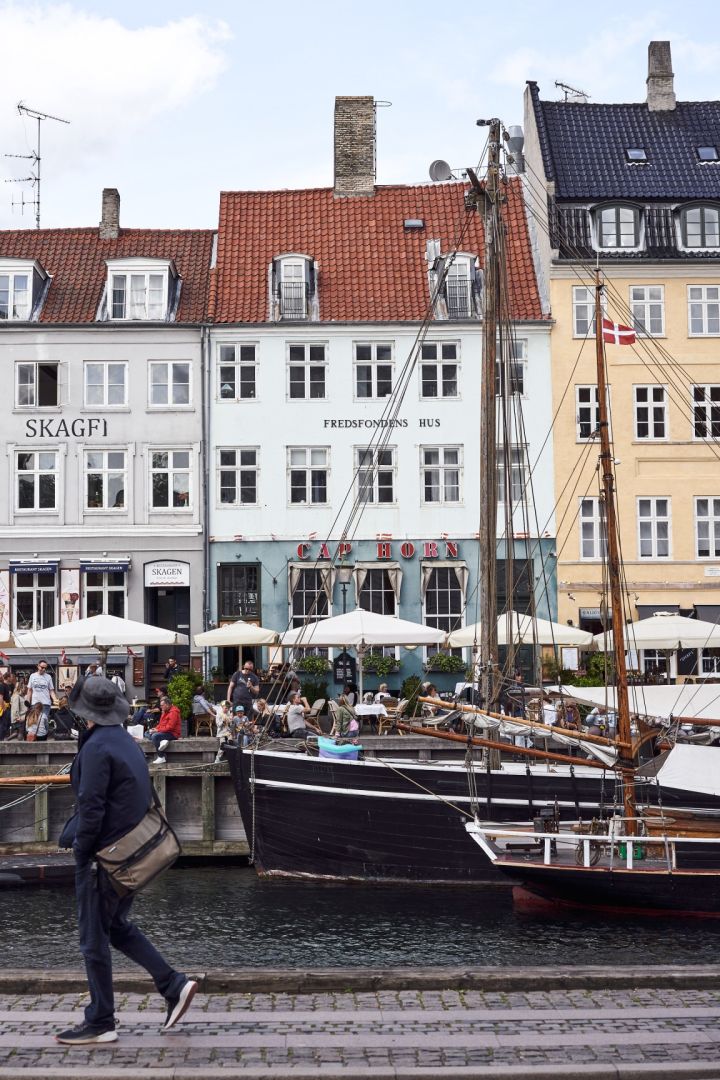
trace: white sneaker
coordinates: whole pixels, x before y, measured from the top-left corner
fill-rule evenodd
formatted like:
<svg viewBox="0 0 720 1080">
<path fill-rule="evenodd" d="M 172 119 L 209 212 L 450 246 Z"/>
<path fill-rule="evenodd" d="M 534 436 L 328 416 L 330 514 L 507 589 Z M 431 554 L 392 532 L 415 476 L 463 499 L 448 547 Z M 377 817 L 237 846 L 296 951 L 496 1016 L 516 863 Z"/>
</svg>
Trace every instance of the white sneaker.
<svg viewBox="0 0 720 1080">
<path fill-rule="evenodd" d="M 155 765 L 162 764 L 166 764 L 166 759 L 163 755 L 158 755 L 151 763 Z"/>
<path fill-rule="evenodd" d="M 169 745 L 170 740 L 166 739 L 160 742 L 158 748 L 159 752 L 166 750 Z"/>
</svg>

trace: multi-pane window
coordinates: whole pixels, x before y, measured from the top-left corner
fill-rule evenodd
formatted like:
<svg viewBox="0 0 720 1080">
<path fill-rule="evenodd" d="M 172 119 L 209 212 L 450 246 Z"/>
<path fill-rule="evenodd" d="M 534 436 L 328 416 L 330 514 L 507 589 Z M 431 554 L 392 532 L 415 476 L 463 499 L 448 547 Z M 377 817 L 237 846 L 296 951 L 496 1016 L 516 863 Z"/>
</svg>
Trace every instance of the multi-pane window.
<svg viewBox="0 0 720 1080">
<path fill-rule="evenodd" d="M 696 540 L 696 558 L 720 558 L 720 498 L 708 498 L 702 497 L 695 500 Z"/>
<path fill-rule="evenodd" d="M 638 334 L 644 336 L 662 336 L 664 332 L 664 286 L 630 286 L 630 303 L 633 325 Z"/>
<path fill-rule="evenodd" d="M 616 205 L 601 209 L 597 217 L 598 233 L 598 244 L 600 248 L 611 249 L 621 249 L 637 247 L 639 242 L 639 230 L 640 218 L 638 210 L 632 207 Z"/>
<path fill-rule="evenodd" d="M 458 344 L 444 342 L 442 343 L 424 343 L 421 347 L 421 362 L 420 367 L 421 395 L 423 399 L 458 398 Z"/>
<path fill-rule="evenodd" d="M 31 452 L 17 451 L 16 456 L 17 499 L 16 504 L 17 510 L 56 510 L 58 490 L 58 455 L 56 451 L 35 451 Z"/>
<path fill-rule="evenodd" d="M 55 625 L 57 621 L 55 612 L 56 608 L 56 573 L 19 572 L 13 575 L 15 587 L 14 603 L 15 609 L 15 628 L 22 631 L 37 630 Z"/>
<path fill-rule="evenodd" d="M 472 279 L 470 258 L 457 255 L 448 267 L 445 286 L 446 291 L 448 319 L 460 319 L 469 318 L 471 313 L 471 291 Z"/>
<path fill-rule="evenodd" d="M 324 345 L 298 345 L 294 344 L 289 346 L 288 376 L 289 384 L 289 396 L 290 400 L 309 399 L 324 399 L 326 395 L 326 353 Z"/>
<path fill-rule="evenodd" d="M 682 237 L 683 244 L 688 248 L 716 248 L 720 246 L 720 212 L 717 207 L 705 206 L 696 206 L 684 210 L 681 215 Z"/>
<path fill-rule="evenodd" d="M 720 673 L 720 649 L 716 648 L 701 649 L 701 670 L 702 674 L 716 674 Z"/>
<path fill-rule="evenodd" d="M 431 570 L 425 594 L 425 612 L 424 621 L 426 625 L 449 633 L 461 627 L 464 606 L 464 596 L 457 573 L 453 567 L 436 567 Z M 439 645 L 428 646 L 427 653 L 428 657 L 441 650 Z M 461 655 L 461 650 L 452 650 L 456 654 Z"/>
<path fill-rule="evenodd" d="M 355 460 L 359 499 L 363 502 L 385 504 L 394 503 L 395 473 L 395 448 L 376 449 L 370 448 L 357 448 Z"/>
<path fill-rule="evenodd" d="M 86 618 L 102 614 L 125 618 L 126 614 L 126 573 L 119 571 L 88 571 L 85 575 L 85 610 Z"/>
<path fill-rule="evenodd" d="M 166 291 L 167 274 L 163 273 L 111 273 L 111 319 L 146 320 L 164 320 L 167 306 Z"/>
<path fill-rule="evenodd" d="M 191 505 L 191 454 L 189 450 L 167 450 L 151 450 L 151 504 L 154 509 L 189 509 Z"/>
<path fill-rule="evenodd" d="M 581 560 L 597 560 L 605 556 L 607 539 L 604 502 L 597 497 L 581 498 L 579 514 L 580 554 Z"/>
<path fill-rule="evenodd" d="M 307 314 L 306 281 L 306 266 L 304 260 L 286 258 L 281 260 L 279 288 L 280 314 L 283 319 L 304 319 Z"/>
<path fill-rule="evenodd" d="M 693 430 L 694 437 L 698 439 L 720 439 L 720 384 L 713 385 L 693 385 L 692 390 Z"/>
<path fill-rule="evenodd" d="M 689 336 L 711 336 L 720 334 L 720 286 L 694 286 L 688 286 L 689 332 Z"/>
<path fill-rule="evenodd" d="M 0 273 L 0 321 L 9 320 L 28 320 L 31 313 L 31 277 L 29 273 Z"/>
<path fill-rule="evenodd" d="M 512 338 L 506 342 L 507 357 L 496 360 L 496 381 L 495 388 L 496 396 L 503 396 L 507 386 L 511 394 L 524 395 L 526 355 L 526 341 Z"/>
<path fill-rule="evenodd" d="M 149 399 L 150 406 L 186 406 L 190 404 L 191 397 L 190 386 L 190 370 L 191 366 L 189 362 L 150 362 L 149 367 L 150 388 Z"/>
<path fill-rule="evenodd" d="M 223 344 L 219 346 L 218 383 L 218 399 L 225 401 L 234 401 L 254 399 L 256 395 L 256 345 Z"/>
<path fill-rule="evenodd" d="M 293 628 L 301 627 L 307 623 L 326 617 L 330 614 L 329 605 L 329 600 L 325 587 L 325 572 L 320 569 L 303 568 L 296 572 L 298 577 L 294 580 L 291 599 L 291 622 Z M 312 647 L 308 649 L 300 649 L 294 650 L 300 654 L 311 653 L 327 657 L 327 649 Z"/>
<path fill-rule="evenodd" d="M 572 291 L 573 305 L 573 333 L 575 337 L 587 337 L 595 334 L 595 298 L 593 290 L 582 286 L 574 286 Z"/>
<path fill-rule="evenodd" d="M 576 385 L 575 389 L 576 401 L 576 441 L 584 442 L 595 438 L 599 430 L 600 417 L 599 412 L 599 401 L 597 384 L 589 384 L 587 385 Z"/>
<path fill-rule="evenodd" d="M 218 490 L 220 505 L 253 505 L 257 503 L 258 487 L 258 448 L 218 448 Z"/>
<path fill-rule="evenodd" d="M 639 558 L 670 558 L 670 500 L 666 498 L 639 498 L 637 502 L 638 524 L 638 540 Z"/>
<path fill-rule="evenodd" d="M 364 610 L 384 615 L 395 616 L 396 612 L 396 598 L 389 572 L 385 569 L 371 569 L 366 570 L 359 592 L 358 606 Z"/>
<path fill-rule="evenodd" d="M 84 401 L 86 406 L 99 406 L 103 407 L 122 406 L 127 405 L 127 362 L 86 362 L 84 366 Z"/>
<path fill-rule="evenodd" d="M 435 446 L 431 447 L 421 447 L 422 500 L 425 504 L 452 505 L 460 503 L 461 460 L 459 447 Z"/>
<path fill-rule="evenodd" d="M 85 477 L 85 509 L 124 509 L 126 505 L 126 488 L 127 484 L 126 451 L 122 450 L 85 451 L 84 461 Z"/>
<path fill-rule="evenodd" d="M 259 566 L 255 563 L 231 563 L 218 566 L 218 596 L 220 620 L 260 619 Z"/>
<path fill-rule="evenodd" d="M 392 365 L 392 347 L 387 344 L 355 344 L 355 376 L 356 398 L 361 399 L 381 399 L 391 395 L 393 370 Z"/>
<path fill-rule="evenodd" d="M 508 493 L 508 484 L 511 503 L 517 503 L 524 499 L 526 484 L 526 459 L 525 448 L 521 446 L 510 447 L 509 461 L 510 466 L 508 475 L 506 453 L 503 448 L 498 448 L 497 465 L 497 490 L 498 502 L 505 503 Z"/>
<path fill-rule="evenodd" d="M 645 675 L 651 676 L 655 679 L 662 678 L 664 682 L 667 675 L 668 657 L 667 653 L 661 649 L 642 649 L 643 671 Z"/>
<path fill-rule="evenodd" d="M 59 365 L 55 363 L 28 363 L 22 362 L 16 364 L 16 392 L 15 401 L 17 407 L 50 407 L 59 405 Z"/>
<path fill-rule="evenodd" d="M 653 385 L 634 386 L 635 432 L 635 438 L 639 440 L 662 440 L 668 437 L 667 412 L 667 392 L 665 386 Z"/>
<path fill-rule="evenodd" d="M 328 504 L 328 449 L 324 447 L 288 447 L 289 486 L 290 504 Z"/>
</svg>

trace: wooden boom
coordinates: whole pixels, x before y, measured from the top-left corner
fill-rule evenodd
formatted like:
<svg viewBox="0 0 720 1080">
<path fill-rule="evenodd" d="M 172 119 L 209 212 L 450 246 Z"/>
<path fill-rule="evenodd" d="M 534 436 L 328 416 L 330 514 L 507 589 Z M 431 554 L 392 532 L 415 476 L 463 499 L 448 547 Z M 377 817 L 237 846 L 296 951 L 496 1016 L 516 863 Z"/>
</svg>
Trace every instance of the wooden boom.
<svg viewBox="0 0 720 1080">
<path fill-rule="evenodd" d="M 67 784 L 71 781 L 69 774 L 55 774 L 51 775 L 25 776 L 4 777 L 0 778 L 0 786 L 7 786 L 28 785 L 35 786 L 40 785 Z"/>
<path fill-rule="evenodd" d="M 606 770 L 613 767 L 591 759 L 579 761 L 571 756 L 548 751 L 542 751 L 527 747 L 514 746 L 474 736 L 470 737 L 449 732 L 441 732 L 434 728 L 428 729 L 397 721 L 398 729 L 415 734 L 453 741 L 508 752 L 516 753 L 538 759 L 569 763 L 576 766 L 580 764 L 587 766 Z"/>
</svg>

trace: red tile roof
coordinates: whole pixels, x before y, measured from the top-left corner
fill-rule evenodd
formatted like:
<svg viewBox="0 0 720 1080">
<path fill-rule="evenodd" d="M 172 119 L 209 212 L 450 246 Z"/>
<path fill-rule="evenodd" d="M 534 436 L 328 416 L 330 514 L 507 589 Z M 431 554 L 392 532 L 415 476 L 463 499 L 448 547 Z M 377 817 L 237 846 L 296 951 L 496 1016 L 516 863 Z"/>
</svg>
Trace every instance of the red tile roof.
<svg viewBox="0 0 720 1080">
<path fill-rule="evenodd" d="M 0 231 L 0 258 L 36 259 L 53 279 L 38 320 L 42 324 L 94 323 L 107 279 L 105 260 L 115 258 L 158 258 L 174 260 L 181 282 L 181 295 L 175 323 L 203 322 L 207 317 L 208 283 L 214 230 L 141 230 L 121 229 L 116 240 L 100 240 L 98 228 Z"/>
<path fill-rule="evenodd" d="M 291 252 L 308 255 L 318 262 L 320 321 L 421 321 L 425 316 L 429 300 L 425 242 L 438 238 L 443 255 L 455 249 L 478 255 L 483 263 L 484 240 L 480 214 L 464 210 L 465 185 L 458 183 L 409 186 L 378 186 L 373 197 L 334 197 L 332 189 L 289 190 L 221 193 L 217 269 L 212 273 L 210 311 L 214 323 L 262 323 L 268 321 L 268 267 L 274 257 Z M 507 184 L 508 198 L 505 214 L 508 227 L 509 277 L 512 309 L 515 319 L 543 319 L 533 263 L 520 181 L 512 178 Z M 406 218 L 423 218 L 425 229 L 406 230 L 402 224 Z"/>
</svg>

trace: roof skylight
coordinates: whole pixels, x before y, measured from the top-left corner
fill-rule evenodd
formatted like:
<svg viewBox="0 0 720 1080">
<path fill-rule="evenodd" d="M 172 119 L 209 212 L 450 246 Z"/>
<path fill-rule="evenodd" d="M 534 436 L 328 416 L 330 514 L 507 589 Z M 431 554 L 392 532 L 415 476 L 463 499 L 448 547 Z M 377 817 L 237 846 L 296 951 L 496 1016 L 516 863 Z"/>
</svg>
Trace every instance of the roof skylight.
<svg viewBox="0 0 720 1080">
<path fill-rule="evenodd" d="M 703 162 L 716 162 L 720 160 L 720 157 L 717 146 L 713 145 L 701 145 L 695 147 L 698 161 Z"/>
<path fill-rule="evenodd" d="M 646 164 L 648 160 L 646 150 L 641 147 L 626 147 L 626 154 L 627 162 L 633 164 Z"/>
</svg>

